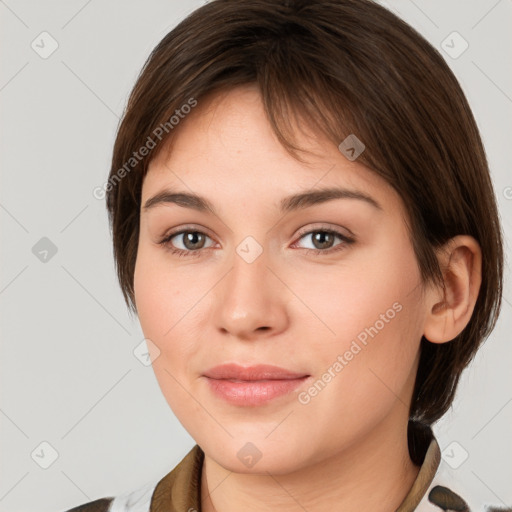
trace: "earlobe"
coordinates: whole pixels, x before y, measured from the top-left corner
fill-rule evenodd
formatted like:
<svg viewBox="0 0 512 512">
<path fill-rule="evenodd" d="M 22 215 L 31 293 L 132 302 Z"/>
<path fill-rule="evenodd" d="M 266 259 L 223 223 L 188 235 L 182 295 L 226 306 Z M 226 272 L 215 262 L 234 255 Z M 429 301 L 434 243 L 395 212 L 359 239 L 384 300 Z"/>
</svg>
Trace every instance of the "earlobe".
<svg viewBox="0 0 512 512">
<path fill-rule="evenodd" d="M 427 309 L 424 330 L 424 335 L 427 340 L 433 343 L 443 343 L 451 341 L 460 334 L 469 322 L 475 306 L 481 284 L 481 264 L 482 260 L 481 249 L 478 243 L 472 236 L 460 235 L 449 240 L 439 252 L 438 257 L 443 275 L 444 283 L 444 290 L 440 287 L 432 287 L 427 291 L 426 304 Z"/>
</svg>

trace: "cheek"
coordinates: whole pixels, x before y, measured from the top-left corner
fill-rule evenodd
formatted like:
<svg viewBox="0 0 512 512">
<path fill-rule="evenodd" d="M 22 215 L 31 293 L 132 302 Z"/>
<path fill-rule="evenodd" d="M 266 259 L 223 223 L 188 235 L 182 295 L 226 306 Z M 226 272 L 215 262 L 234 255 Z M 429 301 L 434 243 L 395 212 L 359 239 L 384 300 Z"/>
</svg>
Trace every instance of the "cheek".
<svg viewBox="0 0 512 512">
<path fill-rule="evenodd" d="M 305 271 L 295 273 L 291 286 L 307 305 L 312 314 L 310 324 L 316 333 L 316 337 L 312 332 L 310 337 L 321 351 L 323 347 L 348 348 L 351 340 L 359 339 L 363 342 L 374 334 L 380 336 L 385 333 L 393 334 L 395 340 L 403 332 L 407 332 L 408 324 L 416 324 L 421 298 L 419 294 L 420 273 L 412 247 L 404 240 L 390 238 L 388 243 L 383 242 L 359 251 L 339 265 L 311 267 Z"/>
<path fill-rule="evenodd" d="M 140 243 L 137 255 L 134 276 L 134 291 L 139 319 L 144 332 L 147 337 L 153 336 L 156 343 L 172 334 L 173 326 L 178 322 L 179 318 L 184 317 L 193 304 L 190 294 L 191 281 L 187 283 L 181 272 L 173 272 L 170 266 L 165 264 L 165 259 L 161 256 L 162 251 L 151 249 Z"/>
<path fill-rule="evenodd" d="M 186 293 L 183 288 L 184 283 L 174 277 L 166 275 L 167 270 L 157 263 L 158 258 L 141 248 L 138 253 L 134 276 L 134 289 L 139 321 L 147 344 L 154 373 L 163 395 L 171 409 L 178 415 L 190 414 L 190 410 L 193 405 L 180 384 L 187 386 L 185 375 L 194 350 L 183 334 L 191 325 L 189 316 L 194 317 L 189 313 L 192 306 L 190 294 Z"/>
<path fill-rule="evenodd" d="M 171 353 L 180 348 L 177 344 L 167 342 L 172 338 L 180 314 L 181 294 L 180 286 L 163 278 L 161 265 L 151 257 L 150 251 L 139 245 L 134 275 L 134 292 L 139 321 L 145 338 L 151 341 L 147 343 L 154 371 L 159 381 L 165 377 L 164 368 L 169 369 L 165 360 L 178 360 L 178 354 Z"/>
<path fill-rule="evenodd" d="M 327 384 L 333 394 L 329 399 L 335 402 L 354 403 L 354 409 L 381 401 L 393 400 L 408 385 L 414 370 L 421 337 L 422 302 L 419 271 L 412 248 L 405 243 L 401 248 L 399 243 L 391 247 L 383 246 L 379 253 L 359 253 L 357 264 L 337 268 L 331 267 L 327 273 L 308 273 L 307 283 L 301 278 L 300 287 L 306 302 L 319 320 L 311 323 L 311 331 L 307 325 L 311 361 L 317 361 L 314 368 L 317 377 L 329 372 L 337 377 L 325 376 L 336 384 Z"/>
<path fill-rule="evenodd" d="M 139 321 L 145 337 L 152 341 L 148 344 L 154 370 L 158 378 L 169 379 L 169 373 L 174 375 L 182 374 L 188 370 L 188 362 L 197 350 L 196 344 L 199 339 L 201 320 L 199 316 L 202 310 L 197 301 L 204 295 L 205 289 L 200 280 L 194 278 L 193 266 L 185 267 L 177 271 L 170 266 L 160 252 L 141 246 L 138 252 L 134 275 L 134 289 Z"/>
<path fill-rule="evenodd" d="M 382 301 L 377 301 L 367 310 L 367 304 L 357 309 L 348 300 L 345 311 L 338 314 L 337 323 L 333 323 L 336 334 L 329 343 L 315 341 L 309 350 L 309 360 L 315 376 L 314 382 L 298 399 L 304 406 L 304 413 L 327 419 L 330 437 L 342 443 L 346 441 L 347 432 L 357 435 L 364 435 L 394 410 L 406 415 L 415 376 L 420 337 L 415 323 L 410 321 L 417 313 L 417 307 L 415 303 L 402 297 L 390 304 L 386 297 L 381 297 Z M 312 426 L 318 436 L 324 436 L 325 423 L 319 422 L 318 426 Z M 311 335 L 312 340 L 319 340 Z"/>
</svg>

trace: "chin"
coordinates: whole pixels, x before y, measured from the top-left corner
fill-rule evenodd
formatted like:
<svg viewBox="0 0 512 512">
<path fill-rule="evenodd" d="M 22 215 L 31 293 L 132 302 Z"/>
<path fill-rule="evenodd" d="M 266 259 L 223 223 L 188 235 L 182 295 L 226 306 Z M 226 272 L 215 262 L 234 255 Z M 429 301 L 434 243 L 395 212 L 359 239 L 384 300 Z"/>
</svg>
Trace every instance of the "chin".
<svg viewBox="0 0 512 512">
<path fill-rule="evenodd" d="M 249 474 L 273 475 L 286 474 L 309 464 L 303 448 L 298 447 L 292 443 L 286 444 L 283 439 L 265 439 L 260 436 L 252 441 L 246 436 L 230 439 L 227 443 L 215 442 L 198 443 L 206 454 L 225 469 L 236 473 Z"/>
</svg>

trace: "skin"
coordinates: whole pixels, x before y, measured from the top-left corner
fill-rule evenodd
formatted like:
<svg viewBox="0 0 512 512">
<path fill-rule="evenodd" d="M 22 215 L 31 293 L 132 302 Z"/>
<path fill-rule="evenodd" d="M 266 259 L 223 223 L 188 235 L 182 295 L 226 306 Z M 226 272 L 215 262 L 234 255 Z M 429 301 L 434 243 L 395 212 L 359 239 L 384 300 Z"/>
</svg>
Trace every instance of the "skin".
<svg viewBox="0 0 512 512">
<path fill-rule="evenodd" d="M 154 371 L 165 398 L 180 422 L 205 452 L 201 489 L 203 511 L 229 512 L 242 510 L 321 511 L 336 505 L 337 511 L 396 510 L 408 492 L 419 470 L 410 460 L 407 445 L 407 423 L 422 334 L 436 344 L 452 340 L 469 321 L 480 285 L 481 254 L 477 242 L 466 236 L 456 237 L 439 256 L 446 271 L 447 292 L 423 283 L 407 229 L 407 216 L 400 196 L 381 178 L 356 161 L 350 162 L 334 144 L 304 129 L 296 134 L 299 145 L 313 152 L 303 164 L 286 152 L 272 132 L 256 89 L 244 86 L 199 102 L 198 107 L 181 122 L 169 148 L 152 161 L 143 185 L 139 243 L 134 279 L 136 307 L 144 335 L 149 339 Z M 211 367 L 232 361 L 244 365 L 268 363 L 311 375 L 309 381 L 290 394 L 256 407 L 233 406 L 212 393 L 202 373 Z M 298 400 L 299 393 L 307 391 L 350 347 L 353 341 L 398 302 L 402 309 L 380 329 L 325 387 L 305 405 Z M 336 199 L 285 214 L 279 213 L 278 202 L 287 195 L 337 185 L 372 196 L 381 209 L 359 199 Z M 143 208 L 147 200 L 168 187 L 206 197 L 215 207 L 216 215 L 169 203 Z M 235 251 L 248 235 L 255 239 L 263 252 L 250 264 Z M 236 455 L 248 441 L 257 447 L 262 457 L 253 467 L 246 467 Z M 351 245 L 336 237 L 315 245 L 314 233 L 332 228 L 344 235 L 355 235 Z M 206 234 L 194 242 L 179 234 L 164 246 L 159 244 L 166 234 L 181 228 Z M 170 252 L 170 246 L 200 255 L 178 256 Z"/>
</svg>

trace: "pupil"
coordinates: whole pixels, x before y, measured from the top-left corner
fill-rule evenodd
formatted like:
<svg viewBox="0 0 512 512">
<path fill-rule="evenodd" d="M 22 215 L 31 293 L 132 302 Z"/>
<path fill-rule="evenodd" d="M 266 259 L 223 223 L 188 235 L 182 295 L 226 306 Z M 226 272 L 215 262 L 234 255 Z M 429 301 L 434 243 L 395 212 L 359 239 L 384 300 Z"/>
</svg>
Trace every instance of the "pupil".
<svg viewBox="0 0 512 512">
<path fill-rule="evenodd" d="M 195 245 L 198 243 L 196 239 L 199 237 L 200 239 L 200 234 L 197 232 L 188 232 L 186 236 L 186 242 L 189 242 L 192 244 L 190 245 Z M 188 247 L 188 243 L 184 244 L 190 249 L 193 249 L 198 247 Z"/>
<path fill-rule="evenodd" d="M 330 233 L 325 233 L 319 232 L 314 236 L 315 246 L 317 241 L 319 241 L 321 247 L 317 247 L 320 248 L 325 248 L 330 245 L 328 241 L 327 244 L 324 239 L 327 238 L 330 242 L 329 238 L 332 238 L 333 235 Z"/>
</svg>

